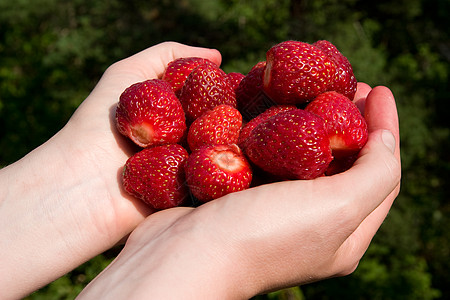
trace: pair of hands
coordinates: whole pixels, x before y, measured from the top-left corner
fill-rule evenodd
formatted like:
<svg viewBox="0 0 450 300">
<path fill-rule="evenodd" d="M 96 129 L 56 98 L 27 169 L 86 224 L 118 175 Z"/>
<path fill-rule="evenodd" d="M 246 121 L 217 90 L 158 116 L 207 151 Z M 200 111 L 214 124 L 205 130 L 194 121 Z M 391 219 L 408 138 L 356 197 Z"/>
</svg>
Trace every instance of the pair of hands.
<svg viewBox="0 0 450 300">
<path fill-rule="evenodd" d="M 20 297 L 51 281 L 124 239 L 131 232 L 120 255 L 79 295 L 79 299 L 120 298 L 204 298 L 248 298 L 262 292 L 348 274 L 354 270 L 399 192 L 400 170 L 398 122 L 395 101 L 390 91 L 384 87 L 372 88 L 359 82 L 355 101 L 365 116 L 369 126 L 369 139 L 354 166 L 345 173 L 308 181 L 289 181 L 270 184 L 231 194 L 196 208 L 179 207 L 155 213 L 144 204 L 128 195 L 121 189 L 120 175 L 124 162 L 136 149 L 114 129 L 114 109 L 121 91 L 133 83 L 161 76 L 168 62 L 178 57 L 199 56 L 220 64 L 221 56 L 217 50 L 192 47 L 170 42 L 157 45 L 112 65 L 89 96 L 80 106 L 65 127 L 46 143 L 19 161 L 0 171 L 0 179 L 5 179 L 0 196 L 0 245 L 7 252 L 0 262 L 0 271 L 12 271 L 10 278 L 0 279 L 0 291 L 8 287 L 7 296 Z M 13 279 L 19 277 L 28 279 L 21 282 Z"/>
</svg>

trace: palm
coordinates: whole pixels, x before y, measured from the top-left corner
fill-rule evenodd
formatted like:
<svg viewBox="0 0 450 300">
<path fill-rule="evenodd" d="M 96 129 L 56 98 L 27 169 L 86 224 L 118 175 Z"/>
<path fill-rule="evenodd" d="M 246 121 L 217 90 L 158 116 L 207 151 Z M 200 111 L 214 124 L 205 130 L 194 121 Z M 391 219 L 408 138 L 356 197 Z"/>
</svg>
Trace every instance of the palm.
<svg viewBox="0 0 450 300">
<path fill-rule="evenodd" d="M 63 131 L 68 132 L 68 139 L 80 150 L 80 154 L 90 159 L 81 161 L 85 164 L 76 167 L 88 170 L 96 169 L 93 172 L 102 178 L 103 185 L 99 185 L 97 190 L 89 192 L 85 200 L 97 203 L 102 202 L 104 207 L 104 216 L 95 216 L 96 227 L 103 223 L 108 224 L 112 215 L 113 216 L 118 237 L 128 233 L 146 216 L 153 212 L 150 208 L 121 190 L 121 172 L 126 160 L 134 153 L 139 150 L 131 141 L 119 134 L 115 127 L 115 108 L 121 93 L 129 86 L 134 83 L 161 76 L 168 62 L 182 56 L 201 56 L 209 59 L 218 64 L 222 61 L 220 55 L 216 50 L 190 47 L 174 43 L 164 43 L 148 49 L 129 58 L 113 65 L 107 70 L 97 86 L 77 110 L 66 127 Z M 76 136 L 78 140 L 71 140 Z"/>
<path fill-rule="evenodd" d="M 367 111 L 367 118 L 372 136 L 372 140 L 363 150 L 354 168 L 340 175 L 319 178 L 314 180 L 283 182 L 266 185 L 231 194 L 203 205 L 195 210 L 188 208 L 179 208 L 163 211 L 153 215 L 138 227 L 127 245 L 132 249 L 140 245 L 149 243 L 162 232 L 168 233 L 173 227 L 196 228 L 196 224 L 201 224 L 202 235 L 214 237 L 225 231 L 227 235 L 228 244 L 234 245 L 236 249 L 251 249 L 251 255 L 265 264 L 267 256 L 279 270 L 266 270 L 278 275 L 278 279 L 285 277 L 287 285 L 294 283 L 302 283 L 331 276 L 344 275 L 353 271 L 388 212 L 398 192 L 399 187 L 390 168 L 377 168 L 381 161 L 376 158 L 380 149 L 373 149 L 375 140 L 379 137 L 380 129 L 388 129 L 397 134 L 396 113 L 393 100 L 385 88 L 377 88 L 372 91 L 366 84 L 359 84 L 355 100 L 360 108 Z M 373 197 L 366 192 L 376 185 L 386 186 L 387 194 L 379 194 Z M 399 150 L 397 145 L 396 157 L 385 164 L 398 166 Z M 289 266 L 296 266 L 301 271 L 296 278 Z M 355 178 L 372 178 L 378 179 L 355 183 Z M 344 187 L 353 187 L 352 193 Z M 366 102 L 369 91 L 372 94 Z M 375 171 L 383 172 L 374 176 Z M 227 252 L 226 247 L 222 251 Z"/>
</svg>

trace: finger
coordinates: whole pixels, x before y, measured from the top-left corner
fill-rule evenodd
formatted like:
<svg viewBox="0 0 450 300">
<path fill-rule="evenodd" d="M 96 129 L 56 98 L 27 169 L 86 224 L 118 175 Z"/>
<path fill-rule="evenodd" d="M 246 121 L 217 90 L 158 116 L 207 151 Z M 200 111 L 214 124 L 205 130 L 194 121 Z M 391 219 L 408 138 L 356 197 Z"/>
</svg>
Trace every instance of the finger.
<svg viewBox="0 0 450 300">
<path fill-rule="evenodd" d="M 400 166 L 401 161 L 400 154 L 400 138 L 398 114 L 394 97 L 391 91 L 387 87 L 379 86 L 371 90 L 367 97 L 365 107 L 365 116 L 368 126 L 369 132 L 373 132 L 377 130 L 387 130 L 393 135 L 393 141 L 394 154 L 398 164 Z M 388 139 L 392 139 L 388 134 L 383 134 L 383 143 L 389 143 Z M 395 187 L 398 191 L 399 186 Z M 396 194 L 396 190 L 392 193 Z"/>
<path fill-rule="evenodd" d="M 364 110 L 365 102 L 367 96 L 370 92 L 371 91 L 371 87 L 367 84 L 366 83 L 358 82 L 357 84 L 357 88 L 356 93 L 354 97 L 353 101 L 356 105 L 362 114 L 364 114 Z"/>
<path fill-rule="evenodd" d="M 384 201 L 370 213 L 348 237 L 339 248 L 335 256 L 335 273 L 340 276 L 347 275 L 354 271 L 360 260 L 368 248 L 374 236 L 380 227 L 387 215 L 393 203 L 399 192 L 400 183 L 397 184 L 388 195 L 382 194 L 375 188 L 368 193 L 378 193 L 376 195 L 378 199 L 384 199 Z M 394 182 L 399 182 L 399 176 L 399 171 L 395 171 L 398 177 Z M 399 164 L 395 164 L 397 169 L 399 169 Z M 364 203 L 364 199 L 360 200 Z M 389 192 L 390 188 L 387 189 Z"/>
<path fill-rule="evenodd" d="M 355 200 L 355 205 L 361 206 L 361 220 L 371 213 L 396 187 L 399 183 L 400 173 L 398 120 L 397 111 L 394 98 L 390 90 L 384 87 L 375 87 L 368 95 L 365 101 L 365 117 L 367 121 L 369 129 L 369 139 L 366 145 L 361 151 L 360 156 L 353 167 L 349 170 L 341 174 L 342 185 L 353 188 L 352 194 L 358 196 Z M 373 202 L 371 204 L 363 198 L 367 198 Z M 359 178 L 357 184 L 355 184 L 355 178 Z M 372 197 L 369 195 L 380 195 L 377 197 Z"/>
<path fill-rule="evenodd" d="M 135 72 L 135 74 L 141 76 L 140 80 L 143 80 L 155 78 L 160 78 L 166 68 L 168 63 L 178 58 L 187 57 L 200 57 L 208 59 L 218 65 L 221 63 L 221 55 L 218 50 L 206 48 L 189 46 L 174 42 L 165 42 L 144 50 L 118 63 L 121 66 L 126 67 Z"/>
<path fill-rule="evenodd" d="M 372 89 L 368 84 L 362 82 L 358 82 L 357 85 L 357 89 L 354 97 L 354 101 L 358 101 L 360 99 L 365 99 L 369 93 Z"/>
<path fill-rule="evenodd" d="M 400 153 L 400 138 L 398 114 L 394 97 L 391 91 L 387 87 L 381 86 L 377 86 L 367 96 L 365 108 L 365 116 L 368 126 L 369 132 L 373 132 L 377 130 L 387 130 L 392 133 L 395 141 L 394 150 L 394 154 L 399 166 L 401 162 Z M 384 138 L 389 138 L 389 135 L 384 135 Z"/>
<path fill-rule="evenodd" d="M 394 97 L 392 93 L 388 88 L 381 86 L 374 88 L 367 97 L 366 104 L 366 113 L 365 117 L 368 123 L 369 132 L 377 130 L 388 130 L 392 133 L 395 140 L 394 151 L 394 155 L 397 161 L 398 167 L 398 175 L 400 178 L 400 167 L 401 163 L 400 152 L 400 138 L 398 114 Z M 400 187 L 400 179 L 397 185 L 390 195 L 392 202 L 398 194 Z M 385 139 L 390 137 L 385 135 Z"/>
<path fill-rule="evenodd" d="M 368 248 L 374 236 L 384 221 L 388 213 L 391 208 L 396 197 L 398 196 L 400 185 L 398 184 L 394 189 L 376 209 L 365 218 L 357 228 L 342 244 L 336 253 L 335 257 L 336 261 L 335 267 L 337 271 L 335 273 L 340 276 L 347 275 L 354 271 L 360 260 Z"/>
<path fill-rule="evenodd" d="M 159 71 L 162 76 L 162 73 L 166 67 L 168 62 L 178 58 L 187 57 L 201 57 L 207 59 L 211 61 L 220 67 L 221 61 L 221 55 L 219 51 L 215 49 L 206 48 L 200 47 L 194 47 L 172 42 L 162 43 L 162 46 L 166 47 L 172 51 L 168 51 L 168 57 L 164 57 L 163 61 L 164 65 L 164 69 Z"/>
<path fill-rule="evenodd" d="M 373 89 L 369 94 L 366 101 L 365 110 L 365 118 L 368 124 L 369 132 L 381 129 L 385 129 L 391 131 L 395 138 L 396 142 L 395 155 L 400 161 L 399 152 L 399 143 L 400 139 L 399 130 L 399 124 L 397 110 L 394 97 L 391 91 L 387 87 L 379 86 Z"/>
<path fill-rule="evenodd" d="M 386 217 L 393 203 L 399 192 L 400 184 L 400 163 L 398 117 L 394 98 L 390 90 L 384 87 L 375 87 L 367 96 L 365 103 L 365 116 L 368 123 L 370 135 L 370 139 L 367 146 L 363 149 L 361 157 L 357 162 L 355 168 L 350 169 L 349 173 L 356 172 L 361 172 L 359 176 L 363 176 L 360 182 L 364 182 L 364 178 L 374 178 L 381 183 L 374 185 L 383 186 L 383 178 L 388 178 L 383 194 L 375 188 L 369 193 L 379 193 L 377 198 L 383 200 L 361 223 L 342 245 L 336 254 L 336 261 L 339 262 L 335 267 L 339 270 L 343 270 L 343 274 L 351 272 L 367 249 L 373 237 Z M 381 168 L 384 169 L 385 175 L 381 174 L 374 176 L 376 170 Z M 363 175 L 364 171 L 372 173 L 372 177 L 363 177 L 371 174 Z M 378 160 L 372 160 L 376 155 L 380 156 Z M 389 158 L 389 151 L 394 154 Z M 386 146 L 383 151 L 382 143 Z M 372 205 L 376 205 L 375 201 Z"/>
<path fill-rule="evenodd" d="M 396 173 L 398 177 L 397 184 L 384 200 L 373 212 L 369 214 L 355 231 L 341 247 L 340 252 L 344 255 L 351 255 L 354 257 L 361 257 L 368 247 L 372 238 L 376 233 L 379 228 L 386 217 L 392 205 L 400 190 L 400 159 L 398 119 L 394 98 L 390 90 L 385 87 L 376 87 L 370 93 L 367 98 L 366 109 L 366 118 L 369 127 L 369 131 L 373 132 L 382 130 L 384 135 L 384 139 L 390 139 L 394 140 L 394 145 L 391 145 L 396 162 L 396 170 L 391 171 Z M 392 135 L 391 137 L 383 130 L 388 130 Z"/>
</svg>

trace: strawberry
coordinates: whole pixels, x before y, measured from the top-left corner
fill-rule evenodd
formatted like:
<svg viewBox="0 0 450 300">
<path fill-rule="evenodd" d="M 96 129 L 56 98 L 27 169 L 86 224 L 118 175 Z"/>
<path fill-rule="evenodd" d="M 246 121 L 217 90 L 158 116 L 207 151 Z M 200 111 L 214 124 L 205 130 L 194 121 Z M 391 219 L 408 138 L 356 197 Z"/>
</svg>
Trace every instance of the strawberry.
<svg viewBox="0 0 450 300">
<path fill-rule="evenodd" d="M 336 68 L 334 63 L 330 60 L 326 54 L 317 48 L 307 43 L 296 41 L 285 41 L 274 46 L 267 51 L 266 58 L 266 67 L 264 72 L 263 87 L 266 94 L 279 104 L 299 104 L 311 101 L 315 97 L 321 93 L 330 89 L 336 74 Z"/>
<path fill-rule="evenodd" d="M 213 109 L 206 112 L 192 123 L 188 132 L 187 141 L 190 149 L 193 151 L 205 145 L 224 144 L 232 144 L 237 142 L 242 123 L 242 117 L 238 110 L 228 105 L 223 104 L 215 107 Z"/>
<path fill-rule="evenodd" d="M 255 117 L 261 113 L 269 107 L 276 104 L 266 96 L 263 92 L 263 76 L 266 64 L 265 60 L 254 65 L 247 75 L 243 78 L 236 91 L 237 106 L 238 108 L 246 119 L 249 120 Z"/>
<path fill-rule="evenodd" d="M 334 81 L 330 89 L 340 93 L 352 100 L 356 92 L 357 81 L 354 75 L 352 66 L 348 60 L 333 44 L 328 41 L 324 40 L 318 40 L 312 45 L 321 50 L 333 61 L 336 66 L 336 72 Z"/>
<path fill-rule="evenodd" d="M 215 64 L 207 59 L 202 58 L 198 57 L 186 57 L 184 58 L 179 58 L 174 60 L 169 63 L 166 69 L 163 74 L 162 79 L 168 82 L 172 87 L 176 95 L 179 96 L 183 85 L 188 76 L 195 67 L 202 64 Z"/>
<path fill-rule="evenodd" d="M 184 113 L 181 104 L 175 95 L 170 85 L 165 81 L 158 79 L 153 79 L 131 85 L 120 96 L 116 111 L 116 126 L 120 133 L 128 137 L 138 145 L 144 147 L 169 143 L 177 143 L 181 138 L 186 130 L 186 125 Z"/>
<path fill-rule="evenodd" d="M 232 86 L 227 77 L 226 73 L 218 67 L 210 64 L 203 64 L 196 67 L 187 78 L 183 87 L 179 98 L 183 106 L 187 118 L 189 122 L 193 122 L 197 118 L 207 111 L 221 104 L 226 104 L 236 108 L 236 97 Z"/>
<path fill-rule="evenodd" d="M 294 109 L 279 113 L 263 122 L 253 129 L 245 144 L 244 152 L 253 163 L 265 171 L 277 176 L 281 179 L 313 179 L 323 175 L 329 164 L 332 159 L 331 151 L 324 121 L 321 117 L 301 109 Z"/>
<path fill-rule="evenodd" d="M 240 83 L 245 76 L 244 74 L 237 72 L 231 72 L 227 74 L 227 77 L 235 93 Z"/>
<path fill-rule="evenodd" d="M 368 130 L 366 122 L 356 105 L 345 96 L 339 93 L 333 91 L 329 91 L 322 94 L 315 98 L 305 109 L 322 117 L 325 121 L 331 148 L 333 152 L 333 156 L 338 157 L 348 156 L 357 153 L 365 144 L 368 138 Z"/>
<path fill-rule="evenodd" d="M 201 202 L 207 202 L 230 193 L 246 189 L 250 186 L 252 178 L 252 171 L 249 163 L 235 143 L 230 145 L 217 145 L 205 146 L 193 152 L 189 157 L 186 162 L 185 168 L 186 172 L 186 180 L 192 194 Z"/>
<path fill-rule="evenodd" d="M 123 170 L 123 188 L 130 194 L 150 205 L 156 209 L 164 209 L 174 207 L 180 205 L 188 194 L 187 188 L 184 184 L 185 180 L 184 173 L 184 165 L 188 155 L 187 151 L 178 144 L 169 144 L 167 145 L 157 146 L 146 148 L 135 154 L 127 160 Z"/>
<path fill-rule="evenodd" d="M 255 64 L 242 80 L 237 90 L 236 91 L 236 95 L 238 103 L 239 108 L 245 107 L 247 103 L 251 102 L 258 94 L 262 92 L 263 76 L 264 70 L 266 65 L 266 61 L 262 61 Z"/>
<path fill-rule="evenodd" d="M 263 122 L 279 113 L 289 110 L 296 109 L 296 106 L 292 105 L 276 105 L 278 106 L 273 106 L 269 108 L 245 124 L 241 130 L 239 135 L 238 144 L 242 149 L 245 148 L 246 141 L 251 133 L 253 129 Z"/>
</svg>

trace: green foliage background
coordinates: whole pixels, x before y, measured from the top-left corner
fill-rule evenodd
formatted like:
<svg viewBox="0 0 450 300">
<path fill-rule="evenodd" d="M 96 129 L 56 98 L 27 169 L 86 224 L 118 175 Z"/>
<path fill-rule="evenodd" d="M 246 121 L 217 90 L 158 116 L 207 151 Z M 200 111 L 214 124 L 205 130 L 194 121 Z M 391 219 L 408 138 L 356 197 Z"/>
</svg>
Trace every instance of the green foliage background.
<svg viewBox="0 0 450 300">
<path fill-rule="evenodd" d="M 258 296 L 254 299 L 450 299 L 448 272 L 450 268 L 449 218 L 450 132 L 448 119 L 450 95 L 449 89 L 450 59 L 449 20 L 450 0 L 386 0 L 374 1 L 352 0 L 280 0 L 209 0 L 138 0 L 120 1 L 78 0 L 68 1 L 46 0 L 0 0 L 0 167 L 15 161 L 49 138 L 60 129 L 98 81 L 103 71 L 112 63 L 159 42 L 170 40 L 193 45 L 217 48 L 223 53 L 223 70 L 247 73 L 251 66 L 265 58 L 265 53 L 273 44 L 289 39 L 313 42 L 319 39 L 329 39 L 350 59 L 358 79 L 373 85 L 388 85 L 397 99 L 400 118 L 403 174 L 401 193 L 392 210 L 357 269 L 352 275 Z M 27 299 L 71 299 L 115 257 L 120 249 L 113 249 L 102 254 L 32 295 Z"/>
</svg>

